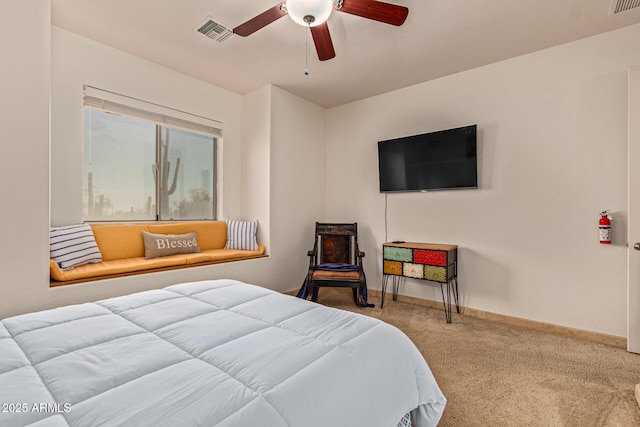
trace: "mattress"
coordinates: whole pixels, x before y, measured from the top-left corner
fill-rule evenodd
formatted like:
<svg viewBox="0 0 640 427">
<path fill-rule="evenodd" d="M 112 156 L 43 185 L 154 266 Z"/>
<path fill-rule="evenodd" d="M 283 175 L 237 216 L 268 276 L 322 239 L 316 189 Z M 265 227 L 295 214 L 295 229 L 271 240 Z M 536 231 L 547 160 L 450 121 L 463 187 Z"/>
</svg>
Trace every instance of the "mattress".
<svg viewBox="0 0 640 427">
<path fill-rule="evenodd" d="M 91 303 L 68 306 L 9 318 L 0 321 L 0 426 L 222 426 L 310 427 L 343 426 L 394 427 L 408 412 L 415 427 L 436 426 L 447 403 L 421 353 L 399 329 L 373 318 L 328 307 L 234 280 L 212 280 L 182 284 Z"/>
</svg>

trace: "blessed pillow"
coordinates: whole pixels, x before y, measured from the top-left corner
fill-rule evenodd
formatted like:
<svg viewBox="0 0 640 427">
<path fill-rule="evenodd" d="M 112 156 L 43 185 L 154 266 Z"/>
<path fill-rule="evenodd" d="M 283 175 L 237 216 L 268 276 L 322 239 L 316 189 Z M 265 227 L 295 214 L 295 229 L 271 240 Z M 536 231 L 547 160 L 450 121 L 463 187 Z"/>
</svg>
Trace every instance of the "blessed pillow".
<svg viewBox="0 0 640 427">
<path fill-rule="evenodd" d="M 197 232 L 192 232 L 178 235 L 174 234 L 156 234 L 142 231 L 145 248 L 145 258 L 148 259 L 176 254 L 201 253 L 197 240 Z"/>
<path fill-rule="evenodd" d="M 70 226 L 54 227 L 50 227 L 50 258 L 57 263 L 61 270 L 65 271 L 81 265 L 92 263 L 98 263 L 102 262 L 102 257 L 91 228 L 88 224 L 79 224 Z"/>
<path fill-rule="evenodd" d="M 225 246 L 226 249 L 250 250 L 257 251 L 258 247 L 256 238 L 257 226 L 257 221 L 240 221 L 226 220 L 227 228 L 227 240 Z"/>
</svg>

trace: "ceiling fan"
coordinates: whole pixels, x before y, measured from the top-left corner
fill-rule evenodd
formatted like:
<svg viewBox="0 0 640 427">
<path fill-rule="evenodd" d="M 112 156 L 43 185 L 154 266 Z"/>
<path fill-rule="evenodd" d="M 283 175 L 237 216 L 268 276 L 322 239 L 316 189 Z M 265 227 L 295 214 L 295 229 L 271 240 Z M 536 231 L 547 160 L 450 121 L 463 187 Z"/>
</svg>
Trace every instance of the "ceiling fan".
<svg viewBox="0 0 640 427">
<path fill-rule="evenodd" d="M 339 11 L 393 25 L 398 26 L 402 25 L 408 16 L 408 7 L 396 5 L 375 0 L 287 0 L 276 5 L 233 29 L 233 33 L 245 37 L 250 35 L 287 14 L 298 24 L 309 27 L 314 41 L 319 60 L 323 61 L 335 58 L 335 52 L 327 24 L 327 20 L 333 10 Z"/>
</svg>

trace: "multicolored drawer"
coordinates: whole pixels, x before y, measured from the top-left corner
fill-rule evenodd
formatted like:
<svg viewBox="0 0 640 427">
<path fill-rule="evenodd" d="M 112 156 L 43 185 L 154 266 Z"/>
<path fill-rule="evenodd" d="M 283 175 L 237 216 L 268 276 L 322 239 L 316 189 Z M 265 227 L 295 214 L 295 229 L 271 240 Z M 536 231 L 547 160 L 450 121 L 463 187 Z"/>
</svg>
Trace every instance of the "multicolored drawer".
<svg viewBox="0 0 640 427">
<path fill-rule="evenodd" d="M 383 274 L 421 279 L 443 283 L 447 283 L 451 279 L 456 276 L 457 250 L 457 245 L 448 245 L 417 243 L 385 243 L 383 246 Z"/>
<path fill-rule="evenodd" d="M 452 312 L 451 297 L 453 296 L 457 312 L 460 313 L 458 294 L 457 271 L 457 245 L 450 245 L 407 242 L 403 243 L 383 243 L 383 281 L 381 297 L 381 308 L 383 307 L 387 285 L 390 280 L 393 285 L 393 299 L 397 300 L 399 284 L 403 278 L 411 278 L 425 280 L 439 283 L 441 288 L 446 321 L 451 324 L 452 318 Z"/>
</svg>

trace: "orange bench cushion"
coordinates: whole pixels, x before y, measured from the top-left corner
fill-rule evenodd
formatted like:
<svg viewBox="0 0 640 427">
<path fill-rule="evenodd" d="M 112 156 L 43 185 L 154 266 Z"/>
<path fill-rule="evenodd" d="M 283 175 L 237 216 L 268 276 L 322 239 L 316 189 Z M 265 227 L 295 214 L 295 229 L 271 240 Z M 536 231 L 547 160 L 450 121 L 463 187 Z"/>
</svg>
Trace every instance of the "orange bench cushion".
<svg viewBox="0 0 640 427">
<path fill-rule="evenodd" d="M 92 224 L 91 227 L 102 256 L 103 262 L 94 264 L 82 265 L 67 271 L 62 271 L 54 260 L 50 260 L 50 276 L 55 281 L 78 281 L 106 276 L 119 275 L 149 270 L 195 265 L 245 259 L 264 255 L 266 250 L 264 246 L 260 244 L 257 251 L 224 249 L 227 238 L 226 221 L 190 221 L 192 222 L 140 224 Z M 150 259 L 145 259 L 145 249 L 142 231 L 158 234 L 183 234 L 196 231 L 199 246 L 202 252 L 187 254 L 179 254 Z"/>
<path fill-rule="evenodd" d="M 179 254 L 150 259 L 142 257 L 104 261 L 100 263 L 83 265 L 63 272 L 54 260 L 50 260 L 50 266 L 51 278 L 56 281 L 67 281 L 87 279 L 103 276 L 123 274 L 170 267 L 193 266 L 202 263 L 211 263 L 246 259 L 263 255 L 267 249 L 260 244 L 258 250 L 254 251 L 223 249 L 216 249 L 190 254 Z"/>
</svg>

